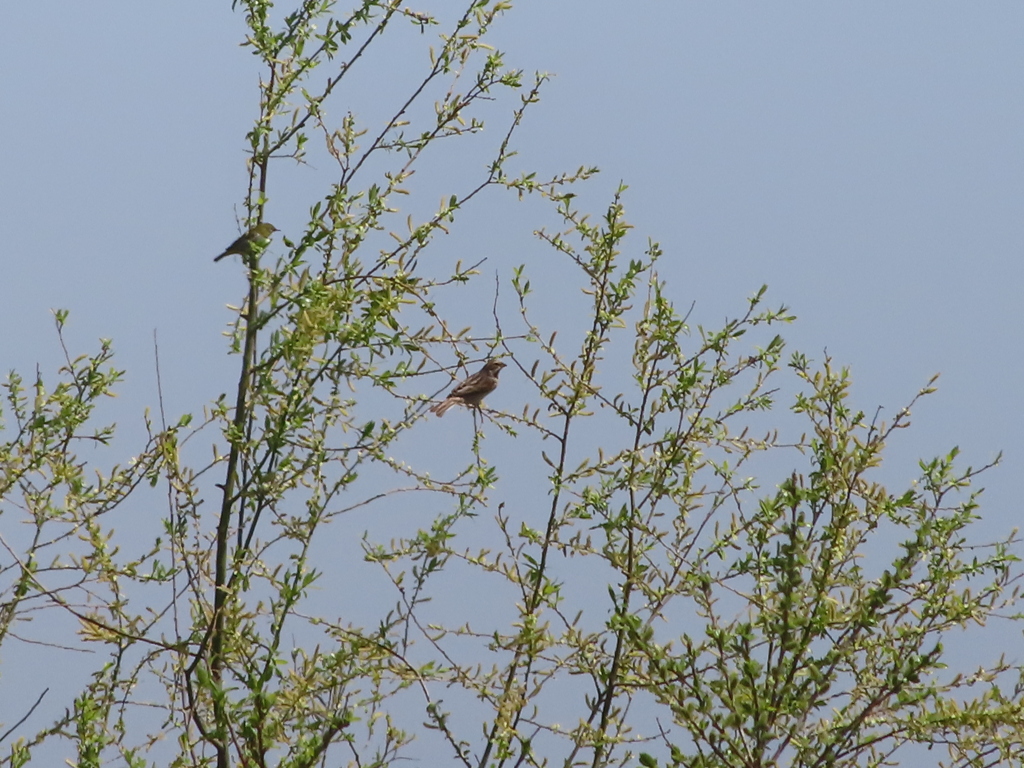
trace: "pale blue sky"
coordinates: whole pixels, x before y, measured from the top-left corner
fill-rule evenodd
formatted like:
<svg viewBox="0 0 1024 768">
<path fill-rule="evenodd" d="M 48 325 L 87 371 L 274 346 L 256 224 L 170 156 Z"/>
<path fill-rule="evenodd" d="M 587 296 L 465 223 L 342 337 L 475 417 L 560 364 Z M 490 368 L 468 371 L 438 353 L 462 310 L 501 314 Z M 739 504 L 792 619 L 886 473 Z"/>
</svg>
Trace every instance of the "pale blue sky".
<svg viewBox="0 0 1024 768">
<path fill-rule="evenodd" d="M 593 199 L 601 202 L 620 178 L 631 186 L 626 202 L 639 236 L 659 239 L 667 253 L 661 270 L 677 288 L 681 304 L 695 299 L 707 322 L 735 309 L 763 281 L 802 318 L 788 337 L 807 352 L 828 348 L 838 361 L 852 364 L 864 403 L 897 404 L 934 372 L 942 372 L 941 391 L 921 414 L 918 436 L 926 446 L 961 443 L 981 461 L 999 448 L 1007 451 L 1006 482 L 1022 464 L 1021 418 L 1016 406 L 1024 325 L 1016 306 L 1024 269 L 1024 129 L 1024 7 L 1011 3 L 817 4 L 543 2 L 521 2 L 496 31 L 511 63 L 557 74 L 521 134 L 523 162 L 551 169 L 594 163 L 604 170 Z M 170 366 L 220 351 L 219 324 L 233 275 L 206 260 L 235 234 L 234 209 L 244 190 L 242 135 L 253 112 L 254 76 L 249 53 L 236 45 L 242 26 L 226 3 L 120 4 L 7 5 L 0 12 L 0 85 L 5 105 L 0 146 L 0 224 L 7 276 L 0 290 L 0 323 L 17 331 L 0 340 L 3 367 L 31 365 L 52 353 L 49 307 L 68 307 L 78 343 L 111 335 L 129 368 L 147 365 L 151 332 L 158 328 Z M 182 410 L 205 400 L 205 384 L 180 392 Z"/>
<path fill-rule="evenodd" d="M 666 251 L 661 269 L 681 307 L 696 301 L 695 318 L 709 326 L 743 311 L 745 298 L 767 282 L 773 304 L 785 302 L 800 318 L 785 334 L 791 347 L 853 367 L 856 404 L 891 415 L 937 372 L 940 390 L 915 411 L 915 425 L 892 449 L 910 479 L 916 456 L 931 457 L 960 444 L 968 463 L 983 464 L 1003 449 L 1004 464 L 984 479 L 986 530 L 996 536 L 1019 524 L 1018 486 L 1024 470 L 1020 393 L 1024 372 L 1024 322 L 1020 311 L 1024 258 L 1024 3 L 612 2 L 605 0 L 530 0 L 520 3 L 495 31 L 509 65 L 556 74 L 518 137 L 521 162 L 550 172 L 593 164 L 603 170 L 588 194 L 597 215 L 620 179 L 631 186 L 624 201 L 640 247 L 649 236 Z M 150 344 L 158 330 L 169 412 L 193 412 L 231 386 L 233 369 L 221 331 L 241 293 L 240 267 L 210 261 L 237 233 L 234 214 L 245 193 L 244 134 L 255 112 L 255 61 L 238 44 L 244 29 L 230 2 L 6 4 L 0 10 L 0 239 L 5 277 L 0 286 L 0 369 L 51 370 L 60 362 L 49 309 L 69 308 L 71 351 L 84 353 L 98 337 L 112 337 L 129 378 L 110 414 L 129 424 L 156 401 Z M 483 251 L 490 269 L 504 271 L 545 251 L 531 239 L 529 216 L 496 207 L 466 221 L 467 262 Z M 310 200 L 277 200 L 272 220 L 283 229 L 298 225 Z M 515 380 L 508 379 L 495 406 L 517 411 Z M 386 59 L 361 95 L 390 77 Z"/>
</svg>

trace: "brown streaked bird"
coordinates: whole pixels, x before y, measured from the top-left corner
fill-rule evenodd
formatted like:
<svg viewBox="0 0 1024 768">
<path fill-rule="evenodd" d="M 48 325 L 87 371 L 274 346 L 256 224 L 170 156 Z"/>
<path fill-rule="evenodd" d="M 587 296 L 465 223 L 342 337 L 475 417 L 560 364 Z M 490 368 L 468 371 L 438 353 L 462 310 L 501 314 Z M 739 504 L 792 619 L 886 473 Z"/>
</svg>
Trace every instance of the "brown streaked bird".
<svg viewBox="0 0 1024 768">
<path fill-rule="evenodd" d="M 472 407 L 479 407 L 485 397 L 497 388 L 499 381 L 499 373 L 507 364 L 499 360 L 488 360 L 479 371 L 471 375 L 457 385 L 441 403 L 436 404 L 430 408 L 430 412 L 436 413 L 438 417 L 442 417 L 446 411 L 456 404 Z"/>
<path fill-rule="evenodd" d="M 238 238 L 219 255 L 214 258 L 215 262 L 231 254 L 237 254 L 246 257 L 251 257 L 263 251 L 270 243 L 271 235 L 278 229 L 267 221 L 254 225 L 248 232 Z"/>
</svg>

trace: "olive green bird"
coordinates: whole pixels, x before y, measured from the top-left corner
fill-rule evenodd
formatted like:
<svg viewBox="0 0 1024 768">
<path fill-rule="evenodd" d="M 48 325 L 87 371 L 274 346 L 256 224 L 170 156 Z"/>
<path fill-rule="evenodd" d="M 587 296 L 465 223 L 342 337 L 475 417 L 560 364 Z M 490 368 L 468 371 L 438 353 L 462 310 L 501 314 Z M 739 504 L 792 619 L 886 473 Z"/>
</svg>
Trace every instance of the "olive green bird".
<svg viewBox="0 0 1024 768">
<path fill-rule="evenodd" d="M 270 244 L 272 233 L 278 229 L 270 223 L 263 222 L 254 226 L 246 233 L 238 238 L 219 255 L 215 257 L 214 262 L 218 261 L 233 253 L 246 257 L 252 257 L 262 252 Z"/>
</svg>

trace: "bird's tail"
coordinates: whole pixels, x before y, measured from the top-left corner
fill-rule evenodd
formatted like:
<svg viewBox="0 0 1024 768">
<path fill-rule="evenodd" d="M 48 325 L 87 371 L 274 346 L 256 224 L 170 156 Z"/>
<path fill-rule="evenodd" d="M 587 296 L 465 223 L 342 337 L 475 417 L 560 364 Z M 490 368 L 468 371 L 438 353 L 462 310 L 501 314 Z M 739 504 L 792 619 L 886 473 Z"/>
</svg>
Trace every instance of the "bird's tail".
<svg viewBox="0 0 1024 768">
<path fill-rule="evenodd" d="M 444 413 L 454 405 L 457 403 L 449 398 L 429 408 L 429 411 L 434 413 L 439 417 L 443 417 Z"/>
</svg>

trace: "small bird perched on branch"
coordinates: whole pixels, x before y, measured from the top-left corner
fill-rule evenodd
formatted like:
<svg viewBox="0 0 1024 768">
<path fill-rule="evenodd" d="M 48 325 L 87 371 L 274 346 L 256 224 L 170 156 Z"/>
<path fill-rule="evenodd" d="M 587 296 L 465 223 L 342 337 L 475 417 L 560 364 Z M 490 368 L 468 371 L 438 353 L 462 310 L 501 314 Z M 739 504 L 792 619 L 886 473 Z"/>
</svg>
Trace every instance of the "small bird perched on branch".
<svg viewBox="0 0 1024 768">
<path fill-rule="evenodd" d="M 479 371 L 471 375 L 456 386 L 442 402 L 434 405 L 429 410 L 441 418 L 448 409 L 457 404 L 473 407 L 479 407 L 485 397 L 497 388 L 499 381 L 499 373 L 507 364 L 499 360 L 488 360 Z"/>
<path fill-rule="evenodd" d="M 267 222 L 262 222 L 254 226 L 246 233 L 238 238 L 219 255 L 214 258 L 215 262 L 231 254 L 237 254 L 246 257 L 252 257 L 263 251 L 270 243 L 271 235 L 278 229 L 273 225 Z"/>
</svg>

